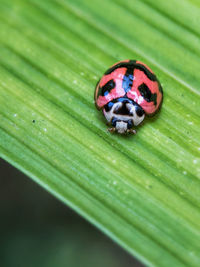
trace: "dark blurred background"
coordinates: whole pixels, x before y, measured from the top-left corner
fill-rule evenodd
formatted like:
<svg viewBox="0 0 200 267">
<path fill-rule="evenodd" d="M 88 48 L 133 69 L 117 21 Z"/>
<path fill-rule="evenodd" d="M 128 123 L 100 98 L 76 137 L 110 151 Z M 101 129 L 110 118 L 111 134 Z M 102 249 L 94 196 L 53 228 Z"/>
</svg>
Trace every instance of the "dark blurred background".
<svg viewBox="0 0 200 267">
<path fill-rule="evenodd" d="M 0 267 L 83 267 L 124 267 L 135 266 L 140 267 L 144 266 L 127 253 L 92 225 L 43 189 L 29 178 L 0 158 Z"/>
</svg>

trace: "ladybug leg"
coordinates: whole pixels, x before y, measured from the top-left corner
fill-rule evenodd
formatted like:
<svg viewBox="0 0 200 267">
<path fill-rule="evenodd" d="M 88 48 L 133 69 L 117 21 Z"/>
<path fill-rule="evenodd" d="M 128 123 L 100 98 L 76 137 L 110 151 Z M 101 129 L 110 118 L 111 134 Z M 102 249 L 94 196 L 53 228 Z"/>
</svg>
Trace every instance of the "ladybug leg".
<svg viewBox="0 0 200 267">
<path fill-rule="evenodd" d="M 116 130 L 116 128 L 114 127 L 106 129 L 111 133 L 115 132 Z"/>
<path fill-rule="evenodd" d="M 128 129 L 127 132 L 127 133 L 136 134 L 136 130 L 132 129 Z"/>
</svg>

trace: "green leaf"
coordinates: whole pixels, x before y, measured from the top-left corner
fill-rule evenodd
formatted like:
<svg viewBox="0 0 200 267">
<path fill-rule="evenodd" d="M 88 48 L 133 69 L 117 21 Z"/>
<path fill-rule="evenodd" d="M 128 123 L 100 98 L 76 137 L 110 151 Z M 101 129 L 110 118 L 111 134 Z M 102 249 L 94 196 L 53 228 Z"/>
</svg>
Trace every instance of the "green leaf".
<svg viewBox="0 0 200 267">
<path fill-rule="evenodd" d="M 2 157 L 21 170 L 87 219 L 147 265 L 166 266 L 200 266 L 200 146 L 199 135 L 200 93 L 199 89 L 200 51 L 200 6 L 197 0 L 186 1 L 120 0 L 90 0 L 24 1 L 0 0 L 0 149 Z M 164 91 L 164 102 L 160 113 L 154 118 L 148 119 L 138 130 L 137 135 L 128 137 L 108 134 L 103 116 L 95 109 L 93 99 L 95 84 L 109 66 L 122 59 L 138 59 L 149 65 L 155 72 L 162 84 Z"/>
</svg>

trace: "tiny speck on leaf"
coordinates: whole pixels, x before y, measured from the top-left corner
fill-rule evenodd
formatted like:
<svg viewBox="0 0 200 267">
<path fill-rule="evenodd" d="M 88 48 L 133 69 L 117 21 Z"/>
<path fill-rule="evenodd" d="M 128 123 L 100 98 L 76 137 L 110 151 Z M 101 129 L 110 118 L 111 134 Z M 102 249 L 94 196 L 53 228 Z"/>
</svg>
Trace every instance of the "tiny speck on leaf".
<svg viewBox="0 0 200 267">
<path fill-rule="evenodd" d="M 35 123 L 35 120 L 32 120 L 33 123 Z"/>
</svg>

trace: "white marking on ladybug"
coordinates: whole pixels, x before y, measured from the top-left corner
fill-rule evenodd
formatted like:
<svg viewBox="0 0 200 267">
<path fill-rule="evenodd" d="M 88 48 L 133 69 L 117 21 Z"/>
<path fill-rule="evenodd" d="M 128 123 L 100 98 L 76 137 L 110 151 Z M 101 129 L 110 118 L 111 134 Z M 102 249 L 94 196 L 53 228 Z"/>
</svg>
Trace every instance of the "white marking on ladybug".
<svg viewBox="0 0 200 267">
<path fill-rule="evenodd" d="M 113 117 L 115 117 L 117 120 L 116 124 L 115 129 L 118 133 L 123 133 L 121 134 L 128 132 L 128 121 L 131 120 L 132 120 L 134 126 L 136 126 L 138 125 L 144 120 L 145 114 L 141 115 L 143 116 L 138 116 L 136 112 L 136 107 L 133 105 L 129 103 L 126 104 L 127 107 L 133 115 L 126 115 L 118 114 L 114 113 L 115 110 L 119 108 L 123 104 L 120 102 L 116 102 L 118 103 L 114 103 L 110 111 L 107 112 L 104 108 L 103 111 L 104 115 L 108 122 L 111 123 Z M 113 130 L 114 132 L 114 129 Z"/>
<path fill-rule="evenodd" d="M 118 121 L 120 122 L 116 122 L 116 127 L 115 127 L 117 132 L 120 133 L 125 133 L 127 130 L 127 123 L 123 121 Z"/>
</svg>

